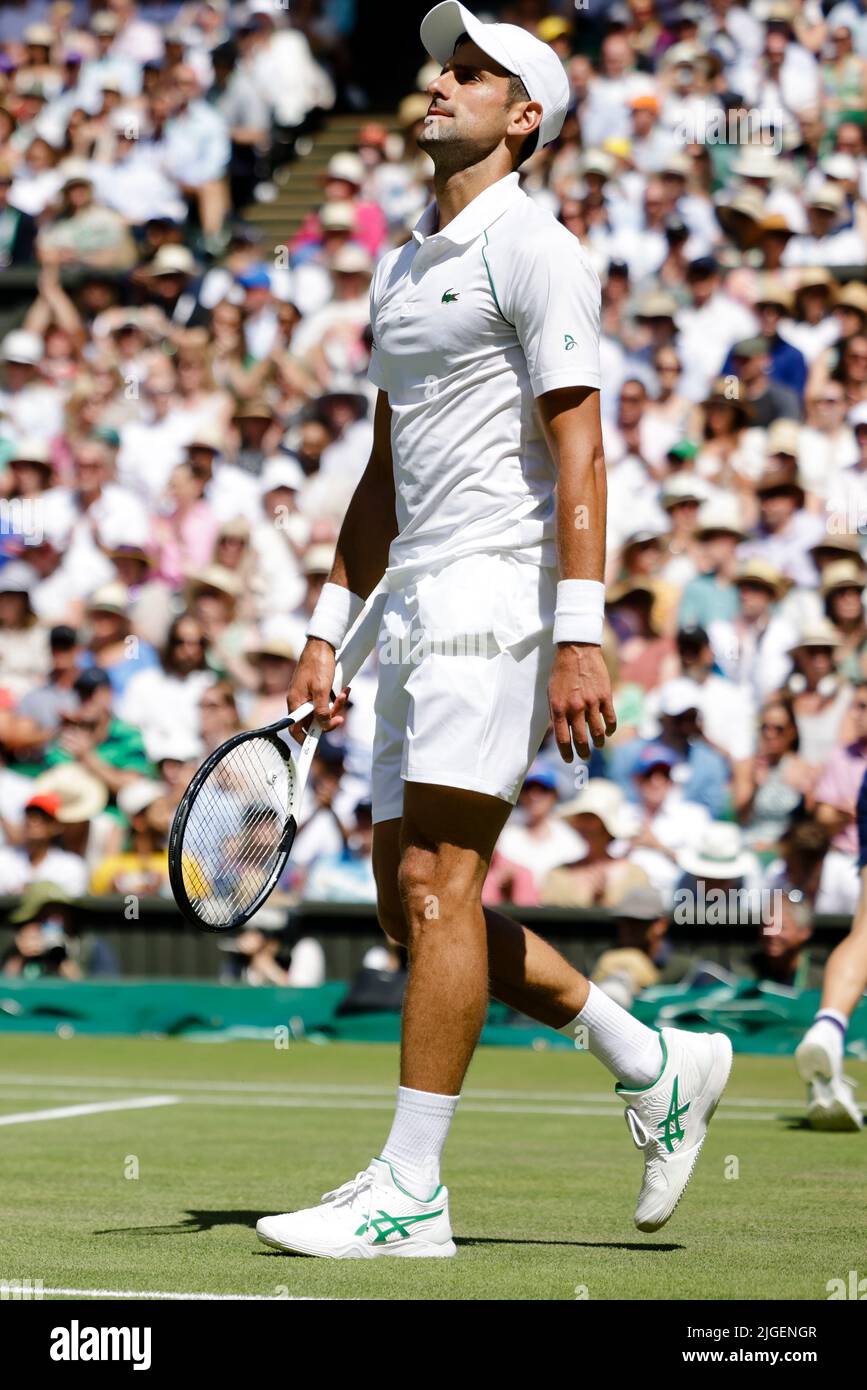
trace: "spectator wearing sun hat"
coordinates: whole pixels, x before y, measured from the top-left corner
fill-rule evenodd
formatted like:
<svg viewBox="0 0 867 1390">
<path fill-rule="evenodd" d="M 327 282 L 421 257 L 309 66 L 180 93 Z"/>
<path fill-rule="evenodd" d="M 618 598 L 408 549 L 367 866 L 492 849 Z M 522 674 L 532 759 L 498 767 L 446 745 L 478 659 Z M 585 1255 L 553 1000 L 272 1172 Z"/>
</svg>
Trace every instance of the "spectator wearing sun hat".
<svg viewBox="0 0 867 1390">
<path fill-rule="evenodd" d="M 796 634 L 791 623 L 779 613 L 779 604 L 789 586 L 785 577 L 766 560 L 758 557 L 739 562 L 733 581 L 739 604 L 733 619 L 712 621 L 707 628 L 717 664 L 722 673 L 751 693 L 755 702 L 760 703 L 773 691 L 784 685 L 791 671 L 790 648 Z"/>
<path fill-rule="evenodd" d="M 867 673 L 862 663 L 863 652 L 867 643 L 867 614 L 864 607 L 864 593 L 867 577 L 863 563 L 853 557 L 852 559 L 835 561 L 824 567 L 821 577 L 820 593 L 825 617 L 832 623 L 840 639 L 837 661 L 838 670 L 849 679 L 858 683 Z"/>
<path fill-rule="evenodd" d="M 186 446 L 186 461 L 202 490 L 202 495 L 218 524 L 241 515 L 253 522 L 260 518 L 259 492 L 253 471 L 240 467 L 226 457 L 227 442 L 225 432 L 217 425 L 200 426 L 194 430 Z M 236 406 L 237 419 L 247 411 L 261 414 L 266 420 L 271 417 L 266 404 L 252 401 Z"/>
<path fill-rule="evenodd" d="M 699 508 L 694 535 L 699 551 L 699 573 L 685 585 L 678 611 L 678 625 L 708 627 L 711 622 L 733 620 L 738 608 L 737 592 L 733 581 L 737 566 L 737 547 L 747 536 L 741 521 L 739 506 L 735 498 L 723 495 L 706 502 Z"/>
<path fill-rule="evenodd" d="M 32 596 L 38 577 L 33 568 L 23 561 L 12 561 L 0 569 L 0 668 L 3 686 L 15 695 L 22 695 L 34 686 L 43 682 L 49 671 L 49 650 L 46 630 L 38 621 L 32 605 Z"/>
<path fill-rule="evenodd" d="M 165 895 L 168 890 L 168 858 L 164 832 L 149 816 L 150 808 L 166 794 L 167 788 L 159 781 L 141 778 L 127 784 L 118 794 L 117 805 L 128 823 L 128 842 L 120 851 L 101 860 L 92 872 L 89 890 L 94 895 L 114 893 L 144 896 Z"/>
<path fill-rule="evenodd" d="M 782 258 L 784 267 L 826 267 L 862 265 L 867 257 L 867 246 L 860 232 L 853 226 L 846 227 L 840 225 L 845 206 L 845 192 L 839 183 L 828 180 L 807 195 L 807 208 L 808 232 L 804 235 L 794 235 L 787 245 Z"/>
<path fill-rule="evenodd" d="M 49 384 L 42 376 L 40 368 L 44 357 L 44 343 L 39 335 L 24 329 L 16 329 L 6 334 L 0 345 L 0 358 L 3 370 L 3 382 L 0 388 L 0 411 L 8 420 L 17 437 L 51 438 L 63 429 L 63 413 L 61 393 L 57 387 Z"/>
<path fill-rule="evenodd" d="M 367 201 L 361 196 L 366 176 L 365 164 L 357 153 L 347 151 L 333 155 L 323 174 L 323 202 L 350 203 L 353 214 L 352 239 L 367 250 L 371 257 L 377 256 L 383 248 L 387 234 L 387 223 L 382 210 L 377 203 Z M 323 237 L 323 226 L 319 213 L 309 213 L 291 243 L 293 261 L 321 244 Z"/>
<path fill-rule="evenodd" d="M 730 822 L 712 821 L 705 826 L 696 844 L 679 850 L 676 860 L 682 872 L 674 888 L 674 913 L 676 921 L 687 922 L 705 920 L 701 912 L 708 914 L 713 906 L 717 922 L 737 924 L 749 919 L 745 914 L 752 913 L 757 921 L 761 906 L 761 869 L 757 857 L 744 846 L 740 827 Z"/>
<path fill-rule="evenodd" d="M 637 830 L 637 819 L 626 805 L 621 788 L 600 777 L 590 779 L 573 798 L 558 808 L 557 815 L 580 836 L 585 848 L 579 857 L 551 870 L 543 881 L 541 899 L 544 905 L 564 907 L 590 907 L 595 905 L 614 908 L 629 890 L 649 885 L 646 872 L 630 861 L 623 851 Z"/>
<path fill-rule="evenodd" d="M 297 626 L 285 618 L 271 618 L 263 625 L 259 635 L 252 641 L 245 654 L 255 673 L 256 685 L 251 698 L 244 709 L 245 724 L 249 727 L 260 728 L 284 716 L 286 704 L 286 693 L 290 686 L 302 645 Z"/>
<path fill-rule="evenodd" d="M 755 535 L 740 548 L 741 559 L 760 558 L 791 581 L 809 588 L 815 586 L 817 576 L 810 551 L 824 530 L 824 523 L 820 517 L 805 510 L 805 491 L 797 473 L 796 459 L 773 459 L 754 485 L 759 505 L 760 519 Z"/>
<path fill-rule="evenodd" d="M 799 403 L 803 400 L 807 379 L 807 363 L 801 351 L 787 340 L 780 330 L 780 324 L 794 312 L 794 295 L 779 276 L 764 275 L 760 279 L 754 304 L 758 319 L 759 334 L 767 345 L 769 381 L 794 393 Z M 736 371 L 734 346 L 730 351 L 723 366 L 723 375 Z M 784 401 L 778 401 L 781 414 L 789 415 Z"/>
<path fill-rule="evenodd" d="M 0 975 L 26 979 L 37 979 L 54 976 L 66 979 L 81 978 L 81 968 L 77 959 L 79 942 L 70 936 L 73 920 L 73 896 L 60 885 L 46 880 L 30 882 L 24 889 L 19 902 L 9 913 L 7 921 L 15 928 L 13 941 L 0 959 Z"/>
<path fill-rule="evenodd" d="M 807 763 L 819 769 L 825 764 L 834 748 L 850 737 L 851 725 L 848 713 L 853 693 L 853 685 L 838 671 L 838 655 L 841 649 L 840 635 L 827 619 L 823 618 L 817 622 L 808 622 L 799 630 L 788 652 L 794 667 L 787 684 L 792 696 L 802 755 Z"/>
<path fill-rule="evenodd" d="M 291 613 L 303 600 L 305 584 L 301 570 L 302 557 L 309 544 L 313 526 L 312 520 L 300 511 L 299 499 L 306 486 L 306 479 L 298 459 L 289 453 L 279 452 L 266 459 L 259 480 L 261 500 L 261 519 L 253 526 L 252 543 L 257 575 L 257 609 L 261 616 Z"/>
<path fill-rule="evenodd" d="M 827 513 L 838 532 L 862 532 L 867 520 L 867 401 L 862 401 L 848 412 L 847 424 L 852 436 L 852 457 L 839 468 L 829 484 L 827 504 Z M 824 390 L 841 384 L 827 382 Z"/>
</svg>

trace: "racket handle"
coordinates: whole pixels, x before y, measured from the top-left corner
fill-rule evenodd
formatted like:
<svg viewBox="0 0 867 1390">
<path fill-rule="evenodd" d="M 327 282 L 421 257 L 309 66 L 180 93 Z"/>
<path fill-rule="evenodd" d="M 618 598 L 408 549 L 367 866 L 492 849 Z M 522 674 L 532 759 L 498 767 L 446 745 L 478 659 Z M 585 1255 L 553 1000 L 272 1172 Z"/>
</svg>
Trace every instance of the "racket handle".
<svg viewBox="0 0 867 1390">
<path fill-rule="evenodd" d="M 286 726 L 302 721 L 313 712 L 314 707 L 312 703 L 306 702 L 290 713 L 286 721 Z"/>
<path fill-rule="evenodd" d="M 346 685 L 351 682 L 374 647 L 376 642 L 388 593 L 387 582 L 384 578 L 369 596 L 362 611 L 351 628 L 338 653 L 333 685 L 335 696 Z"/>
<path fill-rule="evenodd" d="M 335 695 L 353 679 L 375 645 L 388 592 L 386 581 L 382 580 L 365 602 L 365 606 L 353 625 L 340 649 L 336 663 L 333 687 Z M 306 702 L 289 714 L 286 725 L 298 723 L 307 718 L 313 711 L 313 704 Z M 315 734 L 312 746 L 314 750 L 321 730 L 314 720 L 307 737 L 308 741 Z M 298 759 L 303 757 L 308 744 L 306 740 Z"/>
</svg>

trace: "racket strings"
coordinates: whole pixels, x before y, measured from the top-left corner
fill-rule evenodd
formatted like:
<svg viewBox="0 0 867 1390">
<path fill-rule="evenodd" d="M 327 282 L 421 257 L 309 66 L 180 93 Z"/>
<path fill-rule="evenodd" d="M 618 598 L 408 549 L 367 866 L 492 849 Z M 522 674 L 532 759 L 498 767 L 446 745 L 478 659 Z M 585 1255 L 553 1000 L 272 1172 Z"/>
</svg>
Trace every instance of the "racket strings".
<svg viewBox="0 0 867 1390">
<path fill-rule="evenodd" d="M 295 783 L 293 765 L 269 739 L 253 738 L 236 745 L 216 764 L 198 790 L 183 833 L 181 858 L 184 886 L 193 909 L 208 926 L 225 926 L 245 917 L 278 872 Z"/>
</svg>

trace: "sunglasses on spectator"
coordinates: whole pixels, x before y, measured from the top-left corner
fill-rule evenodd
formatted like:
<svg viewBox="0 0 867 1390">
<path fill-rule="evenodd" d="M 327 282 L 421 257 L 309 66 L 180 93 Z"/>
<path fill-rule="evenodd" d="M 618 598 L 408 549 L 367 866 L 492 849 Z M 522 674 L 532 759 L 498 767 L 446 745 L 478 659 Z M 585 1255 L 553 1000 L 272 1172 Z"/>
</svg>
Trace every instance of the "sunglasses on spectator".
<svg viewBox="0 0 867 1390">
<path fill-rule="evenodd" d="M 787 724 L 776 724 L 765 721 L 760 724 L 760 732 L 764 734 L 783 734 L 789 731 L 791 726 Z"/>
</svg>

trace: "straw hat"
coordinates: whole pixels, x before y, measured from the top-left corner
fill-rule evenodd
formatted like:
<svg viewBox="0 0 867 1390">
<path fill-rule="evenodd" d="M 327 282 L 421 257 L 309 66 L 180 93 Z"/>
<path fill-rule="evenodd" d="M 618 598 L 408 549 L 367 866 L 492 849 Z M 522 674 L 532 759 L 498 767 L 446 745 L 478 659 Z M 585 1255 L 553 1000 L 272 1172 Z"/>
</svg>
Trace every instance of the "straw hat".
<svg viewBox="0 0 867 1390">
<path fill-rule="evenodd" d="M 801 630 L 794 644 L 787 649 L 787 654 L 791 656 L 802 650 L 814 648 L 826 648 L 836 650 L 841 644 L 841 638 L 836 628 L 824 618 L 804 625 Z"/>
<path fill-rule="evenodd" d="M 735 585 L 746 583 L 762 586 L 771 590 L 776 600 L 780 598 L 787 592 L 789 584 L 785 577 L 766 561 L 756 557 L 745 562 L 740 566 L 734 578 Z"/>
<path fill-rule="evenodd" d="M 624 795 L 618 785 L 603 778 L 590 778 L 590 780 L 575 797 L 558 808 L 557 814 L 560 818 L 568 819 L 581 814 L 595 815 L 611 836 L 617 838 L 629 833 L 631 828 L 625 805 Z"/>
<path fill-rule="evenodd" d="M 202 589 L 206 588 L 216 590 L 234 599 L 238 599 L 242 595 L 243 585 L 239 577 L 226 567 L 218 564 L 212 564 L 192 574 L 187 583 L 187 598 L 191 598 Z"/>
<path fill-rule="evenodd" d="M 39 795 L 56 795 L 61 801 L 56 817 L 61 824 L 88 822 L 105 809 L 108 801 L 108 791 L 104 783 L 80 765 L 71 762 L 61 764 L 41 774 L 34 782 L 34 794 Z"/>
<path fill-rule="evenodd" d="M 840 589 L 853 587 L 863 590 L 867 584 L 867 576 L 862 565 L 853 560 L 841 559 L 830 563 L 823 572 L 821 580 L 821 591 L 823 598 Z"/>
</svg>

